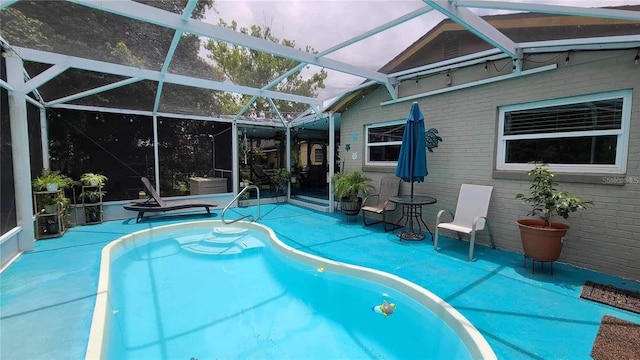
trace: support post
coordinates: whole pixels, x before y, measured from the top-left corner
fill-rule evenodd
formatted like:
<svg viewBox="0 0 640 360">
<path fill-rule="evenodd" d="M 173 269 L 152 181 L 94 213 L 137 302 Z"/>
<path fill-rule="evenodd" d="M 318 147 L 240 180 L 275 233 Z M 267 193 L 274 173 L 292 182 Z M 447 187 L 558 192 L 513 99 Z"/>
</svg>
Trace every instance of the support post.
<svg viewBox="0 0 640 360">
<path fill-rule="evenodd" d="M 234 194 L 238 194 L 239 188 L 238 190 L 240 176 L 239 171 L 239 155 L 238 132 L 238 125 L 236 120 L 232 124 L 232 177 L 233 185 L 232 189 Z"/>
<path fill-rule="evenodd" d="M 335 169 L 335 123 L 334 114 L 332 111 L 329 115 L 329 140 L 328 159 L 330 159 L 329 166 L 329 212 L 334 212 L 335 207 L 334 204 L 334 192 L 332 179 L 334 175 Z"/>
<path fill-rule="evenodd" d="M 42 156 L 42 160 L 43 168 L 48 169 L 50 168 L 49 140 L 48 137 L 48 126 L 46 116 L 46 110 L 42 107 L 39 112 L 40 112 L 40 126 L 41 140 Z"/>
<path fill-rule="evenodd" d="M 155 186 L 156 190 L 162 197 L 162 189 L 160 189 L 160 182 L 159 159 L 159 147 L 158 126 L 158 122 L 157 115 L 153 114 L 153 128 L 154 150 L 154 164 Z"/>
<path fill-rule="evenodd" d="M 285 149 L 286 153 L 285 162 L 285 167 L 290 173 L 292 169 L 291 164 L 291 130 L 289 126 L 287 124 L 286 131 L 286 144 Z M 292 190 L 291 181 L 288 182 L 287 196 L 287 200 L 288 202 L 291 198 Z"/>
<path fill-rule="evenodd" d="M 23 228 L 18 235 L 18 245 L 19 251 L 30 251 L 34 250 L 35 236 L 33 217 L 31 178 L 29 141 L 26 102 L 26 94 L 21 91 L 8 91 L 8 100 L 11 134 L 13 170 L 14 178 L 14 192 L 15 196 L 17 225 Z M 6 51 L 4 55 L 6 59 L 7 82 L 15 89 L 19 89 L 24 85 L 23 62 L 21 58 L 11 51 Z"/>
</svg>

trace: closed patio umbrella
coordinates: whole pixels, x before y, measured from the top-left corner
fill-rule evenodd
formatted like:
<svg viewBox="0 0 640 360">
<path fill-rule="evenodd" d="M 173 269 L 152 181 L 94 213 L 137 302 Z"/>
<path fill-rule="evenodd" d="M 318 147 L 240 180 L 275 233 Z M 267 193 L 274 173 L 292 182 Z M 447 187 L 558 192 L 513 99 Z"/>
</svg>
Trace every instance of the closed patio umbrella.
<svg viewBox="0 0 640 360">
<path fill-rule="evenodd" d="M 411 196 L 413 199 L 414 187 L 414 182 L 424 182 L 424 177 L 428 174 L 425 144 L 425 132 L 424 117 L 417 102 L 413 102 L 409 114 L 406 121 L 398 162 L 395 175 L 404 181 L 411 183 Z"/>
</svg>

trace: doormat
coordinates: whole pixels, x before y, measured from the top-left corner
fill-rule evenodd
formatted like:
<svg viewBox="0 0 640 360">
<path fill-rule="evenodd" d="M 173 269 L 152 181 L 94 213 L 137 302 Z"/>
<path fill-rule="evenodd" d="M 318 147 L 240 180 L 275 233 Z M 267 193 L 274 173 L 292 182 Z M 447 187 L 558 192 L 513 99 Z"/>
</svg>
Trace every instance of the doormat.
<svg viewBox="0 0 640 360">
<path fill-rule="evenodd" d="M 640 292 L 632 291 L 618 288 L 611 285 L 607 285 L 586 281 L 582 288 L 580 297 L 589 300 L 602 303 L 611 306 L 640 314 Z"/>
<path fill-rule="evenodd" d="M 591 357 L 596 360 L 640 359 L 640 325 L 611 316 L 605 315 L 602 319 L 591 353 Z"/>
</svg>

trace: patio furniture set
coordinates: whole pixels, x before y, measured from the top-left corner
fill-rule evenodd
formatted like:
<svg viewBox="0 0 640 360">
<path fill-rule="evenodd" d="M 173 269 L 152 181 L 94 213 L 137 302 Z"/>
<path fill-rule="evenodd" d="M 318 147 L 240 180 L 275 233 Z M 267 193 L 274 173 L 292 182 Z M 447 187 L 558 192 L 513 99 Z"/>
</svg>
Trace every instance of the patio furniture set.
<svg viewBox="0 0 640 360">
<path fill-rule="evenodd" d="M 437 203 L 437 199 L 433 197 L 420 195 L 399 195 L 399 189 L 400 179 L 395 177 L 383 177 L 380 183 L 380 193 L 367 196 L 363 201 L 362 211 L 363 221 L 366 226 L 382 222 L 385 231 L 394 231 L 400 240 L 411 241 L 420 241 L 425 239 L 425 231 L 429 233 L 434 244 L 434 248 L 438 249 L 439 230 L 444 229 L 456 232 L 460 240 L 462 233 L 470 235 L 468 260 L 472 261 L 475 242 L 476 232 L 487 228 L 490 237 L 492 248 L 495 248 L 495 243 L 487 216 L 490 199 L 493 187 L 480 185 L 463 184 L 460 189 L 455 214 L 447 210 L 440 210 L 437 215 L 435 233 L 432 233 L 422 216 L 422 210 L 425 205 L 431 205 Z M 387 220 L 388 214 L 396 210 L 397 205 L 402 205 L 402 213 L 399 219 L 392 224 Z M 373 214 L 382 216 L 382 220 L 368 222 L 367 217 Z M 447 222 L 442 218 L 444 214 L 449 214 L 451 221 Z"/>
</svg>

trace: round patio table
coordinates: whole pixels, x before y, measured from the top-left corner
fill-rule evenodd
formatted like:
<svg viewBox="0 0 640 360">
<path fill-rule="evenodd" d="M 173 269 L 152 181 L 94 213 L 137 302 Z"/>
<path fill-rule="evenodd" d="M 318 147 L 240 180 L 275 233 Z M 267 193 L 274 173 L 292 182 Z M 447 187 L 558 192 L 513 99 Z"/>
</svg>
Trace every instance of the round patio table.
<svg viewBox="0 0 640 360">
<path fill-rule="evenodd" d="M 399 205 L 402 205 L 403 211 L 402 215 L 396 224 L 399 228 L 395 233 L 399 238 L 400 240 L 417 241 L 422 241 L 425 237 L 423 231 L 426 230 L 430 234 L 433 241 L 433 234 L 422 218 L 422 209 L 424 205 L 428 205 L 436 203 L 437 199 L 432 197 L 419 195 L 409 196 L 411 195 L 401 195 L 388 198 L 390 201 Z M 417 223 L 418 229 L 414 228 Z"/>
</svg>

